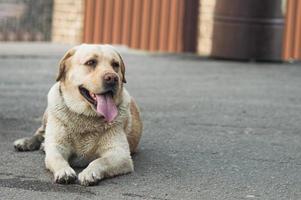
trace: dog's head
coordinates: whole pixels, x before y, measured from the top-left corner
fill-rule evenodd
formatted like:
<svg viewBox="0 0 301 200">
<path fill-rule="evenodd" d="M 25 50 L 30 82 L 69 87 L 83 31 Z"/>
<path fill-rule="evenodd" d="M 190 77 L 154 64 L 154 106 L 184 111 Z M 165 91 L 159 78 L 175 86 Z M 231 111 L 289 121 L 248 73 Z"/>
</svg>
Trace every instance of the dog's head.
<svg viewBox="0 0 301 200">
<path fill-rule="evenodd" d="M 97 113 L 98 116 L 104 117 L 106 121 L 110 122 L 114 120 L 118 113 L 117 106 L 120 104 L 122 96 L 122 91 L 123 83 L 126 83 L 125 74 L 125 67 L 120 54 L 109 45 L 94 45 L 82 44 L 71 49 L 64 55 L 60 62 L 59 72 L 57 77 L 57 81 L 60 81 L 63 93 L 67 106 L 76 112 L 85 114 L 90 113 Z"/>
</svg>

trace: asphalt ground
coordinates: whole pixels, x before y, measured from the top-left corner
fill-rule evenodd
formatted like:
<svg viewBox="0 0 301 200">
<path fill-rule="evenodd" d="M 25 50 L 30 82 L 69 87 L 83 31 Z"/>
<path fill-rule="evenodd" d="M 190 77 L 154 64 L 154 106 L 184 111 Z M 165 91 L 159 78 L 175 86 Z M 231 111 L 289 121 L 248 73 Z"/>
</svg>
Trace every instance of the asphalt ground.
<svg viewBox="0 0 301 200">
<path fill-rule="evenodd" d="M 183 199 L 221 200 L 228 199 L 275 199 L 294 200 L 301 199 L 301 64 L 239 62 L 203 59 L 197 56 L 186 54 L 151 54 L 120 48 L 126 64 L 127 89 L 136 99 L 141 109 L 144 123 L 144 130 L 138 153 L 133 156 L 135 168 L 134 173 L 101 181 L 97 186 L 87 187 L 76 185 L 60 185 L 52 183 L 52 175 L 44 168 L 44 155 L 42 151 L 28 152 L 15 152 L 12 143 L 15 139 L 31 135 L 39 125 L 42 114 L 46 106 L 46 96 L 49 89 L 54 82 L 59 60 L 68 46 L 49 44 L 0 44 L 0 199 L 152 199 L 156 200 Z"/>
</svg>

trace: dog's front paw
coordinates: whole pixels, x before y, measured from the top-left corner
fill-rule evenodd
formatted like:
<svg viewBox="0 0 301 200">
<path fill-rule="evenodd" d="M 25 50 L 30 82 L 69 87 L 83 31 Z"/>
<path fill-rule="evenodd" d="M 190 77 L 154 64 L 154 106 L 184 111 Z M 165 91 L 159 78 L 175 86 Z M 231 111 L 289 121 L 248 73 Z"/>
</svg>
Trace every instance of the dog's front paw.
<svg viewBox="0 0 301 200">
<path fill-rule="evenodd" d="M 85 169 L 79 174 L 78 179 L 81 185 L 87 186 L 96 185 L 103 177 L 103 176 L 99 170 L 92 169 L 88 167 Z"/>
<path fill-rule="evenodd" d="M 76 181 L 77 177 L 76 173 L 75 172 L 71 167 L 67 167 L 67 168 L 60 169 L 59 171 L 55 172 L 54 177 L 54 182 L 61 184 L 65 184 L 74 183 Z"/>
<path fill-rule="evenodd" d="M 14 142 L 14 148 L 18 151 L 31 151 L 38 150 L 40 147 L 41 143 L 42 142 L 35 138 L 37 137 L 32 137 L 30 138 L 23 138 L 19 139 Z"/>
</svg>

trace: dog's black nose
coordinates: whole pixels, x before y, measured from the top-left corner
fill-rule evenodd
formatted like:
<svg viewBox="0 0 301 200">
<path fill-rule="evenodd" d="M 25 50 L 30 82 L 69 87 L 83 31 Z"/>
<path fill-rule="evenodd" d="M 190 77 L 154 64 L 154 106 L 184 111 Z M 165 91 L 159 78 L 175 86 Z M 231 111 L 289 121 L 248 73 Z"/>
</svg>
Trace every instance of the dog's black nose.
<svg viewBox="0 0 301 200">
<path fill-rule="evenodd" d="M 112 73 L 108 73 L 104 75 L 104 81 L 106 85 L 110 86 L 114 86 L 118 81 L 118 76 L 116 74 Z"/>
</svg>

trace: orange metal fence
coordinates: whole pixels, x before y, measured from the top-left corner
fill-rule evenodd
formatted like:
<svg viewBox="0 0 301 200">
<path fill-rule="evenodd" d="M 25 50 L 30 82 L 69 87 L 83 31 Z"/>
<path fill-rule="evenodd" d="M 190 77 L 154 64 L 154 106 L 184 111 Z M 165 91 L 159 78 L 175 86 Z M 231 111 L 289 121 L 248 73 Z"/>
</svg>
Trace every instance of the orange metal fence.
<svg viewBox="0 0 301 200">
<path fill-rule="evenodd" d="M 301 1 L 299 0 L 288 0 L 287 2 L 286 23 L 284 40 L 283 53 L 283 59 L 286 60 L 301 60 Z"/>
<path fill-rule="evenodd" d="M 197 32 L 197 20 L 199 0 L 85 0 L 85 15 L 84 36 L 83 41 L 86 43 L 101 43 L 124 44 L 134 48 L 153 51 L 176 52 L 194 52 L 196 48 Z"/>
</svg>

